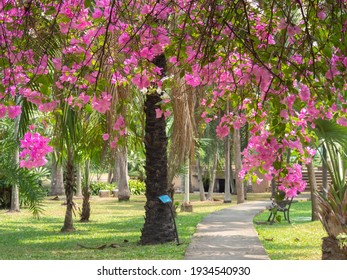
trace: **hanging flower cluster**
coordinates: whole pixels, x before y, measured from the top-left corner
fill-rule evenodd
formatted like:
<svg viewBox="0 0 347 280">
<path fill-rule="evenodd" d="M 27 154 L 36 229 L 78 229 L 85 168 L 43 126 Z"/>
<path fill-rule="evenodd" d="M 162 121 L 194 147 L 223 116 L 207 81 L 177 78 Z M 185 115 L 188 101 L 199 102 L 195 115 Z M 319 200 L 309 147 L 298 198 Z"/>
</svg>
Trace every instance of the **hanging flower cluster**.
<svg viewBox="0 0 347 280">
<path fill-rule="evenodd" d="M 42 136 L 37 132 L 33 133 L 29 132 L 24 135 L 24 138 L 19 142 L 21 143 L 20 147 L 22 150 L 20 153 L 20 167 L 24 167 L 29 169 L 36 168 L 42 166 L 47 163 L 46 156 L 49 153 L 53 151 L 53 148 L 47 144 L 51 141 L 47 138 Z"/>
</svg>

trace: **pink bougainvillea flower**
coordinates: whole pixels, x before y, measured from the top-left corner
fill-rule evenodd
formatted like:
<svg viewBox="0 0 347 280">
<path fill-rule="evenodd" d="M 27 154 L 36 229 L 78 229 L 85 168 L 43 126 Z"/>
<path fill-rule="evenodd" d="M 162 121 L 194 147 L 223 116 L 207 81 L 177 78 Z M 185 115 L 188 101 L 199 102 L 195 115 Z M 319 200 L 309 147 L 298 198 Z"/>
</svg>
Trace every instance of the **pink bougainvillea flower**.
<svg viewBox="0 0 347 280">
<path fill-rule="evenodd" d="M 127 32 L 123 32 L 119 37 L 118 39 L 118 43 L 122 46 L 124 46 L 129 42 L 131 38 Z"/>
<path fill-rule="evenodd" d="M 341 118 L 337 119 L 337 123 L 342 126 L 347 126 L 347 118 L 343 117 L 339 117 Z"/>
<path fill-rule="evenodd" d="M 90 100 L 90 96 L 84 94 L 86 93 L 82 92 L 79 96 L 79 98 L 82 102 L 83 104 L 87 104 Z"/>
<path fill-rule="evenodd" d="M 100 98 L 97 98 L 95 95 L 92 100 L 92 105 L 93 109 L 103 114 L 110 109 L 111 102 L 110 101 L 112 98 L 112 96 L 106 92 L 103 92 Z"/>
<path fill-rule="evenodd" d="M 161 118 L 163 116 L 163 112 L 160 108 L 156 108 L 155 110 L 156 114 L 156 118 Z"/>
<path fill-rule="evenodd" d="M 218 137 L 222 139 L 228 135 L 230 130 L 230 128 L 228 126 L 224 125 L 219 125 L 216 127 L 216 131 L 217 137 Z"/>
<path fill-rule="evenodd" d="M 169 62 L 174 64 L 178 62 L 177 59 L 177 58 L 175 55 L 174 57 L 170 57 L 169 60 Z"/>
<path fill-rule="evenodd" d="M 201 84 L 201 80 L 199 76 L 194 75 L 190 74 L 186 74 L 185 77 L 186 82 L 187 84 L 192 86 L 195 87 L 199 86 Z"/>
<path fill-rule="evenodd" d="M 165 119 L 169 117 L 171 115 L 171 111 L 170 110 L 166 110 L 164 113 L 164 115 Z"/>
<path fill-rule="evenodd" d="M 308 88 L 309 87 L 303 84 L 300 84 L 300 90 L 299 95 L 301 100 L 304 101 L 308 101 L 310 98 L 310 89 Z"/>
<path fill-rule="evenodd" d="M 113 127 L 114 130 L 118 131 L 122 130 L 125 126 L 125 121 L 123 117 L 124 116 L 119 116 L 116 121 Z"/>
<path fill-rule="evenodd" d="M 133 79 L 132 77 L 132 83 L 134 84 L 141 90 L 150 86 L 150 82 L 147 75 L 143 74 L 144 75 L 138 74 L 137 73 Z"/>
<path fill-rule="evenodd" d="M 337 68 L 333 66 L 334 67 L 332 67 L 327 71 L 325 75 L 327 79 L 332 80 L 335 76 L 340 74 L 340 73 L 337 69 Z"/>
<path fill-rule="evenodd" d="M 8 108 L 8 117 L 12 119 L 13 119 L 20 115 L 22 110 L 21 111 L 21 106 L 11 106 L 9 107 Z"/>
<path fill-rule="evenodd" d="M 20 163 L 20 167 L 25 167 L 29 169 L 38 167 L 42 166 L 48 162 L 45 157 L 48 153 L 53 151 L 53 148 L 48 145 L 49 139 L 42 136 L 38 133 L 27 132 L 22 140 L 20 140 L 21 144 L 21 149 L 20 156 L 21 160 Z"/>
<path fill-rule="evenodd" d="M 103 12 L 99 9 L 98 8 L 94 9 L 94 11 L 92 15 L 93 18 L 96 19 L 101 18 L 103 16 Z"/>
<path fill-rule="evenodd" d="M 113 150 L 114 149 L 117 147 L 117 143 L 118 141 L 117 140 L 119 139 L 116 139 L 110 142 L 110 146 Z"/>
<path fill-rule="evenodd" d="M 41 112 L 50 112 L 54 110 L 56 106 L 56 102 L 54 101 L 46 103 L 43 104 L 40 104 L 38 108 Z"/>
<path fill-rule="evenodd" d="M 107 141 L 109 138 L 109 134 L 103 134 L 102 137 L 104 141 Z"/>
<path fill-rule="evenodd" d="M 322 10 L 318 12 L 317 15 L 317 16 L 320 20 L 324 20 L 326 17 L 326 13 Z"/>
<path fill-rule="evenodd" d="M 7 107 L 3 106 L 5 105 L 0 104 L 0 118 L 4 118 L 6 115 L 7 111 Z"/>
<path fill-rule="evenodd" d="M 280 113 L 280 117 L 285 118 L 283 119 L 288 119 L 288 113 L 286 109 L 283 109 Z"/>
</svg>

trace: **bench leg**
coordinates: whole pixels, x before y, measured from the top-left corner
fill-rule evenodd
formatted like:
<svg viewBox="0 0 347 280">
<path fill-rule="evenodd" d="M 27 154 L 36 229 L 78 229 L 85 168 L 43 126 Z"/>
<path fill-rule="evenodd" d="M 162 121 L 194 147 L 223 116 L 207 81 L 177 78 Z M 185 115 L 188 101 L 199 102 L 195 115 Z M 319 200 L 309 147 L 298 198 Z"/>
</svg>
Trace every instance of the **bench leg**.
<svg viewBox="0 0 347 280">
<path fill-rule="evenodd" d="M 269 222 L 270 221 L 273 214 L 271 210 L 270 209 L 270 214 L 267 221 Z"/>
<path fill-rule="evenodd" d="M 285 220 L 289 221 L 287 222 L 290 223 L 289 212 L 290 211 L 284 211 L 284 216 Z"/>
<path fill-rule="evenodd" d="M 270 214 L 268 218 L 268 221 L 270 221 L 270 224 L 273 224 L 276 217 L 277 211 L 275 211 L 275 213 L 270 210 Z"/>
</svg>

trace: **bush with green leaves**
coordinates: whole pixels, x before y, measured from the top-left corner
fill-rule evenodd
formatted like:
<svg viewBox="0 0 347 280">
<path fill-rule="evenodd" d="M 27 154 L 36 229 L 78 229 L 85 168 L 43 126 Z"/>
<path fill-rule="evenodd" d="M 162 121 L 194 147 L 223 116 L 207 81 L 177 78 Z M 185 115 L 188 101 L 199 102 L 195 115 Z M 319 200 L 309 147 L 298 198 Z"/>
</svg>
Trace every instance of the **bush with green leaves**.
<svg viewBox="0 0 347 280">
<path fill-rule="evenodd" d="M 112 192 L 115 188 L 116 190 L 116 186 L 115 184 L 111 184 L 106 182 L 91 182 L 90 187 L 90 191 L 91 195 L 99 195 L 99 191 L 102 190 L 108 190 Z"/>
<path fill-rule="evenodd" d="M 141 195 L 145 194 L 146 188 L 146 186 L 144 182 L 140 180 L 138 180 L 130 179 L 128 183 L 129 184 L 129 188 L 132 195 Z"/>
</svg>

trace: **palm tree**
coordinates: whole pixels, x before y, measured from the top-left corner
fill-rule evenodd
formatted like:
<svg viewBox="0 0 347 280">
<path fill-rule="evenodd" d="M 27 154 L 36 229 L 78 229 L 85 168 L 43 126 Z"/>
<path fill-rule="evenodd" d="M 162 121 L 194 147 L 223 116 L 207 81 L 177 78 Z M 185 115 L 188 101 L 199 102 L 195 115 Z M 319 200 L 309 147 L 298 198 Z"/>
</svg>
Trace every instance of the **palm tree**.
<svg viewBox="0 0 347 280">
<path fill-rule="evenodd" d="M 237 203 L 243 203 L 245 198 L 243 185 L 241 180 L 238 175 L 240 172 L 242 168 L 241 155 L 241 145 L 240 130 L 238 129 L 234 129 L 233 136 L 234 157 L 235 169 L 235 186 L 237 194 Z"/>
<path fill-rule="evenodd" d="M 347 182 L 346 178 L 347 160 L 347 127 L 339 126 L 337 123 L 325 120 L 320 120 L 316 122 L 316 131 L 317 135 L 325 149 L 327 153 L 327 158 L 322 157 L 328 169 L 332 181 L 326 198 L 323 192 L 317 194 L 320 208 L 319 217 L 328 235 L 328 237 L 323 238 L 322 249 L 322 259 L 347 259 L 347 249 L 346 245 L 347 227 Z"/>
<path fill-rule="evenodd" d="M 51 174 L 51 189 L 49 194 L 53 196 L 64 195 L 64 189 L 63 172 L 63 168 L 61 164 L 57 159 L 59 156 L 54 153 L 53 153 L 51 157 L 52 161 Z"/>
<path fill-rule="evenodd" d="M 145 220 L 140 241 L 141 245 L 153 244 L 157 244 L 174 241 L 176 237 L 175 230 L 172 222 L 171 209 L 159 200 L 159 195 L 169 195 L 168 176 L 167 144 L 168 140 L 166 134 L 166 124 L 165 117 L 156 118 L 156 109 L 160 109 L 160 104 L 162 100 L 160 95 L 155 88 L 151 94 L 146 94 L 146 99 L 144 107 L 146 118 L 145 129 L 146 171 L 146 180 L 145 178 L 146 188 Z M 156 57 L 153 62 L 156 66 L 161 68 L 163 77 L 166 73 L 166 59 L 164 54 Z"/>
</svg>

